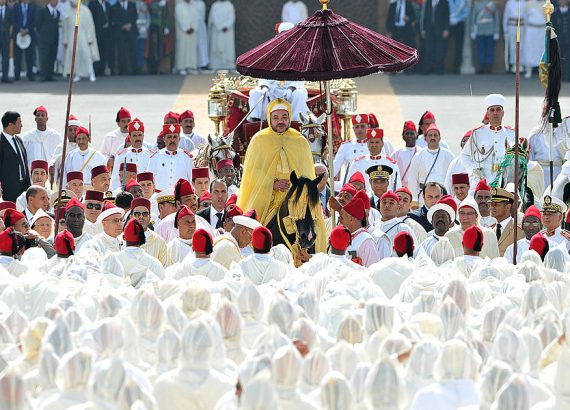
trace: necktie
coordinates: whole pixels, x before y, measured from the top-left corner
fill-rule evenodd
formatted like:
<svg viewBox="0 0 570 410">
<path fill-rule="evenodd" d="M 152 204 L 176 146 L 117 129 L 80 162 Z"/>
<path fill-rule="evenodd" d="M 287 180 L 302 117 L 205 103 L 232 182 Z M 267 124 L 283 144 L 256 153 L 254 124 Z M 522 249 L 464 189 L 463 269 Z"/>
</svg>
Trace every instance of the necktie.
<svg viewBox="0 0 570 410">
<path fill-rule="evenodd" d="M 26 27 L 27 27 L 27 5 L 25 4 L 24 3 L 22 8 L 23 20 L 23 26 Z"/>
<path fill-rule="evenodd" d="M 501 228 L 501 224 L 499 223 L 498 222 L 496 232 L 497 240 L 501 239 L 500 238 L 502 233 Z"/>
<path fill-rule="evenodd" d="M 218 228 L 222 228 L 222 219 L 223 213 L 216 213 L 217 221 L 216 226 L 214 227 Z"/>
</svg>

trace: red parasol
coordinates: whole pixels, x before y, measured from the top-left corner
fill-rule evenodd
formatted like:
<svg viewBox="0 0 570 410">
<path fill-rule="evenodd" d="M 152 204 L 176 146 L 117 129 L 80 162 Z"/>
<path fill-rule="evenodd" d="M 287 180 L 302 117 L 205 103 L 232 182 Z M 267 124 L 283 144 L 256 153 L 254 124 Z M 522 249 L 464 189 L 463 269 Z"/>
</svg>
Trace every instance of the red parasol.
<svg viewBox="0 0 570 410">
<path fill-rule="evenodd" d="M 417 63 L 419 59 L 417 50 L 350 21 L 326 8 L 316 12 L 315 14 L 291 29 L 282 33 L 238 57 L 237 62 L 237 69 L 241 74 L 258 78 L 281 80 L 294 80 L 321 81 L 364 76 L 378 72 L 394 72 L 403 70 Z M 320 1 L 326 6 L 327 1 Z"/>
</svg>

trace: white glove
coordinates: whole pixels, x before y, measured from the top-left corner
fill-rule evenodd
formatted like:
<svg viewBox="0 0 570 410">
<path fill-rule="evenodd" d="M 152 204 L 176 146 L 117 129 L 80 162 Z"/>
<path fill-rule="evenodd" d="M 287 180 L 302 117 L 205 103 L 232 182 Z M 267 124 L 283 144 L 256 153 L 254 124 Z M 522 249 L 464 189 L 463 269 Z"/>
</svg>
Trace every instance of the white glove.
<svg viewBox="0 0 570 410">
<path fill-rule="evenodd" d="M 493 39 L 496 41 L 498 41 L 500 37 L 499 33 L 495 33 L 493 36 Z"/>
<path fill-rule="evenodd" d="M 476 33 L 474 32 L 471 33 L 471 38 L 472 40 L 476 40 Z"/>
<path fill-rule="evenodd" d="M 290 102 L 292 94 L 293 91 L 289 88 L 284 91 L 283 98 Z"/>
</svg>

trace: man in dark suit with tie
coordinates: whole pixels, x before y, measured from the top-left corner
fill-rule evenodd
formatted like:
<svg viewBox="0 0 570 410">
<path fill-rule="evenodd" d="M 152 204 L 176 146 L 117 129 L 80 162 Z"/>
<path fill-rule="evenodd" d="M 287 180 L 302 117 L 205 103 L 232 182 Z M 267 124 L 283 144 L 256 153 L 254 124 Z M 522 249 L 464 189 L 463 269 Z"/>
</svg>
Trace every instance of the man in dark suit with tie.
<svg viewBox="0 0 570 410">
<path fill-rule="evenodd" d="M 0 180 L 3 190 L 3 199 L 9 201 L 15 202 L 18 197 L 31 185 L 27 156 L 22 140 L 16 135 L 21 132 L 22 124 L 20 113 L 9 111 L 3 115 L 1 120 L 3 128 L 3 131 L 0 136 Z"/>
<path fill-rule="evenodd" d="M 196 214 L 200 216 L 210 223 L 212 228 L 222 228 L 222 224 L 224 217 L 225 207 L 228 197 L 227 185 L 223 179 L 216 179 L 210 184 L 211 201 L 211 205 Z"/>
<path fill-rule="evenodd" d="M 392 38 L 409 46 L 416 47 L 416 17 L 413 4 L 408 0 L 396 0 L 395 2 L 391 2 L 388 10 L 386 26 L 388 31 Z"/>
<path fill-rule="evenodd" d="M 9 83 L 10 81 L 8 77 L 9 63 L 10 39 L 10 28 L 12 25 L 12 9 L 6 4 L 6 0 L 0 0 L 0 51 L 2 59 L 2 83 Z"/>
<path fill-rule="evenodd" d="M 135 3 L 125 0 L 121 0 L 112 6 L 112 26 L 115 38 L 114 44 L 118 52 L 119 70 L 119 75 L 129 75 L 134 73 L 138 73 L 136 58 L 137 40 L 138 31 L 136 26 L 137 12 Z"/>
<path fill-rule="evenodd" d="M 91 0 L 88 6 L 92 14 L 95 27 L 100 59 L 99 61 L 94 63 L 94 69 L 97 76 L 105 75 L 105 71 L 107 64 L 112 72 L 115 69 L 114 64 L 111 27 L 111 6 L 107 0 Z"/>
<path fill-rule="evenodd" d="M 50 0 L 48 4 L 40 9 L 37 13 L 35 24 L 36 31 L 38 35 L 38 47 L 40 63 L 40 73 L 41 81 L 54 81 L 53 76 L 54 67 L 57 51 L 59 36 L 59 25 L 60 13 L 56 8 L 58 0 Z"/>
<path fill-rule="evenodd" d="M 422 7 L 422 17 L 420 20 L 420 30 L 423 51 L 421 55 L 426 56 L 424 63 L 424 73 L 428 74 L 430 73 L 443 74 L 444 68 L 444 62 L 449 34 L 449 5 L 448 0 L 426 0 Z"/>
<path fill-rule="evenodd" d="M 35 63 L 35 50 L 36 42 L 35 21 L 37 9 L 37 5 L 31 4 L 29 0 L 20 0 L 13 8 L 13 38 L 16 39 L 18 33 L 27 34 L 31 35 L 31 44 L 24 50 L 17 46 L 14 40 L 14 80 L 20 80 L 22 58 L 22 54 L 25 54 L 26 62 L 27 76 L 28 80 L 33 81 L 34 79 L 33 67 Z"/>
</svg>

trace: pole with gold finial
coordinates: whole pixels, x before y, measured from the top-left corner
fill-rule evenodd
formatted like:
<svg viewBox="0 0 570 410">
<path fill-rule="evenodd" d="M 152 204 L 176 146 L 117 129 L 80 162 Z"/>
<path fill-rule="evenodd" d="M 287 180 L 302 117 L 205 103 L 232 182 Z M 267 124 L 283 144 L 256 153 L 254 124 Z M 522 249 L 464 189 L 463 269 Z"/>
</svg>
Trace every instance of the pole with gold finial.
<svg viewBox="0 0 570 410">
<path fill-rule="evenodd" d="M 75 23 L 74 34 L 72 49 L 72 54 L 70 70 L 68 82 L 68 91 L 66 111 L 64 134 L 61 161 L 61 165 L 59 170 L 58 193 L 57 206 L 61 206 L 61 200 L 63 185 L 64 170 L 65 164 L 67 145 L 67 133 L 69 124 L 69 120 L 74 76 L 77 44 L 78 30 L 80 20 L 81 0 L 78 0 Z M 54 236 L 58 234 L 59 223 L 55 224 Z"/>
<path fill-rule="evenodd" d="M 329 4 L 330 0 L 319 0 L 322 5 L 322 10 L 327 10 L 328 8 L 328 2 Z"/>
<path fill-rule="evenodd" d="M 550 51 L 551 25 L 551 16 L 554 11 L 554 7 L 550 0 L 546 0 L 544 5 L 542 6 L 546 21 L 546 36 L 547 40 L 545 46 L 545 54 L 548 60 L 547 60 L 546 64 L 540 64 L 539 73 L 541 82 L 546 89 L 548 85 L 548 74 L 550 62 Z M 550 189 L 552 192 L 553 186 L 553 149 L 552 145 L 553 131 L 553 127 L 552 122 L 549 121 L 548 125 L 549 143 L 549 159 L 550 181 Z M 551 117 L 552 113 L 547 113 L 549 119 Z"/>
</svg>

